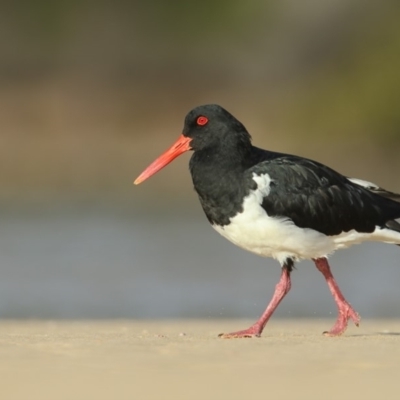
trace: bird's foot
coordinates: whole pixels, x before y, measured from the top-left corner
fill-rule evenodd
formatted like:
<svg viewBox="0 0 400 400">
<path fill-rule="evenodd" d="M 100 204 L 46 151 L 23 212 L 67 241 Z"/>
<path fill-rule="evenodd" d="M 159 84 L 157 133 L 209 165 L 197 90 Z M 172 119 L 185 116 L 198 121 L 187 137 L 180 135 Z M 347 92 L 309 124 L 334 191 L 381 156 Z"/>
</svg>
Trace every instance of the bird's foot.
<svg viewBox="0 0 400 400">
<path fill-rule="evenodd" d="M 358 328 L 361 319 L 358 313 L 353 309 L 349 303 L 345 302 L 339 306 L 339 312 L 338 317 L 333 327 L 328 331 L 322 332 L 326 336 L 339 336 L 343 334 L 347 328 L 349 318 L 353 321 Z"/>
<path fill-rule="evenodd" d="M 239 331 L 230 333 L 222 333 L 217 336 L 224 339 L 244 338 L 247 338 L 260 337 L 262 329 L 261 330 L 259 326 L 254 325 L 249 328 L 244 330 Z"/>
</svg>

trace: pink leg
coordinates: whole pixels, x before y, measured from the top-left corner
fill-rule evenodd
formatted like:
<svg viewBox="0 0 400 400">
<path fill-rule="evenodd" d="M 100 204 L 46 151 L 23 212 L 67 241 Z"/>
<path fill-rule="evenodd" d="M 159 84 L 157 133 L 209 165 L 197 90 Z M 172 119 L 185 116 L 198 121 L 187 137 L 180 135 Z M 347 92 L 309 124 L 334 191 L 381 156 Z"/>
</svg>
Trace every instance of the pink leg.
<svg viewBox="0 0 400 400">
<path fill-rule="evenodd" d="M 249 328 L 248 329 L 230 333 L 222 333 L 218 336 L 226 339 L 235 338 L 244 338 L 259 337 L 261 334 L 267 322 L 281 301 L 289 291 L 291 287 L 290 273 L 292 269 L 293 264 L 292 261 L 289 265 L 285 265 L 282 267 L 282 271 L 280 280 L 276 286 L 274 294 L 268 306 L 258 321 Z"/>
<path fill-rule="evenodd" d="M 340 290 L 330 270 L 330 267 L 326 258 L 319 258 L 313 260 L 317 268 L 324 276 L 338 308 L 338 316 L 336 321 L 333 327 L 328 331 L 324 332 L 325 335 L 330 336 L 338 336 L 342 334 L 346 330 L 349 319 L 352 319 L 356 326 L 359 326 L 360 318 L 359 314 L 356 312 L 346 300 Z"/>
</svg>

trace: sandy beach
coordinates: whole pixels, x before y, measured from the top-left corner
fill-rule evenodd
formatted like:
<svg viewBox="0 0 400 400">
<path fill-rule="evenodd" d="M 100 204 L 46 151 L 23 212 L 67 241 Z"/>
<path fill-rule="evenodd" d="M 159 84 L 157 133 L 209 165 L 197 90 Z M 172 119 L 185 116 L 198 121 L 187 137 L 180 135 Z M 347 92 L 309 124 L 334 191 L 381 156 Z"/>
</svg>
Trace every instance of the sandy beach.
<svg viewBox="0 0 400 400">
<path fill-rule="evenodd" d="M 333 320 L 286 320 L 276 319 L 271 322 L 263 337 L 258 339 L 225 340 L 216 338 L 218 333 L 245 327 L 249 321 L 226 320 L 134 321 L 127 320 L 103 321 L 1 321 L 0 326 L 0 374 L 2 378 L 0 398 L 5 400 L 58 399 L 249 399 L 269 398 L 280 399 L 398 399 L 398 380 L 400 376 L 400 320 L 363 320 L 360 328 L 350 327 L 344 336 L 337 338 L 324 337 L 321 332 L 330 326 Z"/>
</svg>

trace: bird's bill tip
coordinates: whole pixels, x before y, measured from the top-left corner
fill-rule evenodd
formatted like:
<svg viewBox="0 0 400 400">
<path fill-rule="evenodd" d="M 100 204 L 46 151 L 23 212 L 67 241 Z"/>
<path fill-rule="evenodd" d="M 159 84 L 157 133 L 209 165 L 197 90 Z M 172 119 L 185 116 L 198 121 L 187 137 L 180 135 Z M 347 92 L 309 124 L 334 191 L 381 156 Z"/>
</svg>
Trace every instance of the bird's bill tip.
<svg viewBox="0 0 400 400">
<path fill-rule="evenodd" d="M 140 184 L 142 182 L 142 178 L 141 180 L 139 176 L 137 179 L 133 181 L 133 184 L 136 185 Z"/>
<path fill-rule="evenodd" d="M 137 185 L 141 183 L 146 180 L 173 161 L 177 157 L 183 153 L 191 149 L 190 144 L 191 139 L 183 135 L 180 135 L 176 142 L 162 154 L 141 173 L 136 179 L 133 183 Z"/>
</svg>

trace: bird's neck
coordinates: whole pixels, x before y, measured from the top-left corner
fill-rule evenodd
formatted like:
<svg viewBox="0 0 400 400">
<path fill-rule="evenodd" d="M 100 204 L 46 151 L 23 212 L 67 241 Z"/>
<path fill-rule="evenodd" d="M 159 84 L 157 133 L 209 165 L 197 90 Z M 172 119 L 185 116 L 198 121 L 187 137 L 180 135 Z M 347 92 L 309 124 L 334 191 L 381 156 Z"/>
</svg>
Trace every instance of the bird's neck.
<svg viewBox="0 0 400 400">
<path fill-rule="evenodd" d="M 246 194 L 246 187 L 242 184 L 244 171 L 249 167 L 246 162 L 248 158 L 243 151 L 239 152 L 232 151 L 222 154 L 214 149 L 206 150 L 196 151 L 192 156 L 189 165 L 194 187 L 199 196 L 200 202 L 207 217 L 211 223 L 221 225 L 227 223 L 228 219 L 234 215 L 233 210 L 240 208 L 243 198 Z M 232 209 L 232 213 L 228 211 Z"/>
<path fill-rule="evenodd" d="M 218 151 L 218 148 L 208 148 L 196 151 L 195 151 L 190 160 L 189 166 L 193 181 L 193 183 L 201 186 L 215 183 L 221 180 L 232 179 L 238 179 L 248 167 L 246 160 L 248 159 L 246 151 L 233 149 L 230 151 Z"/>
</svg>

